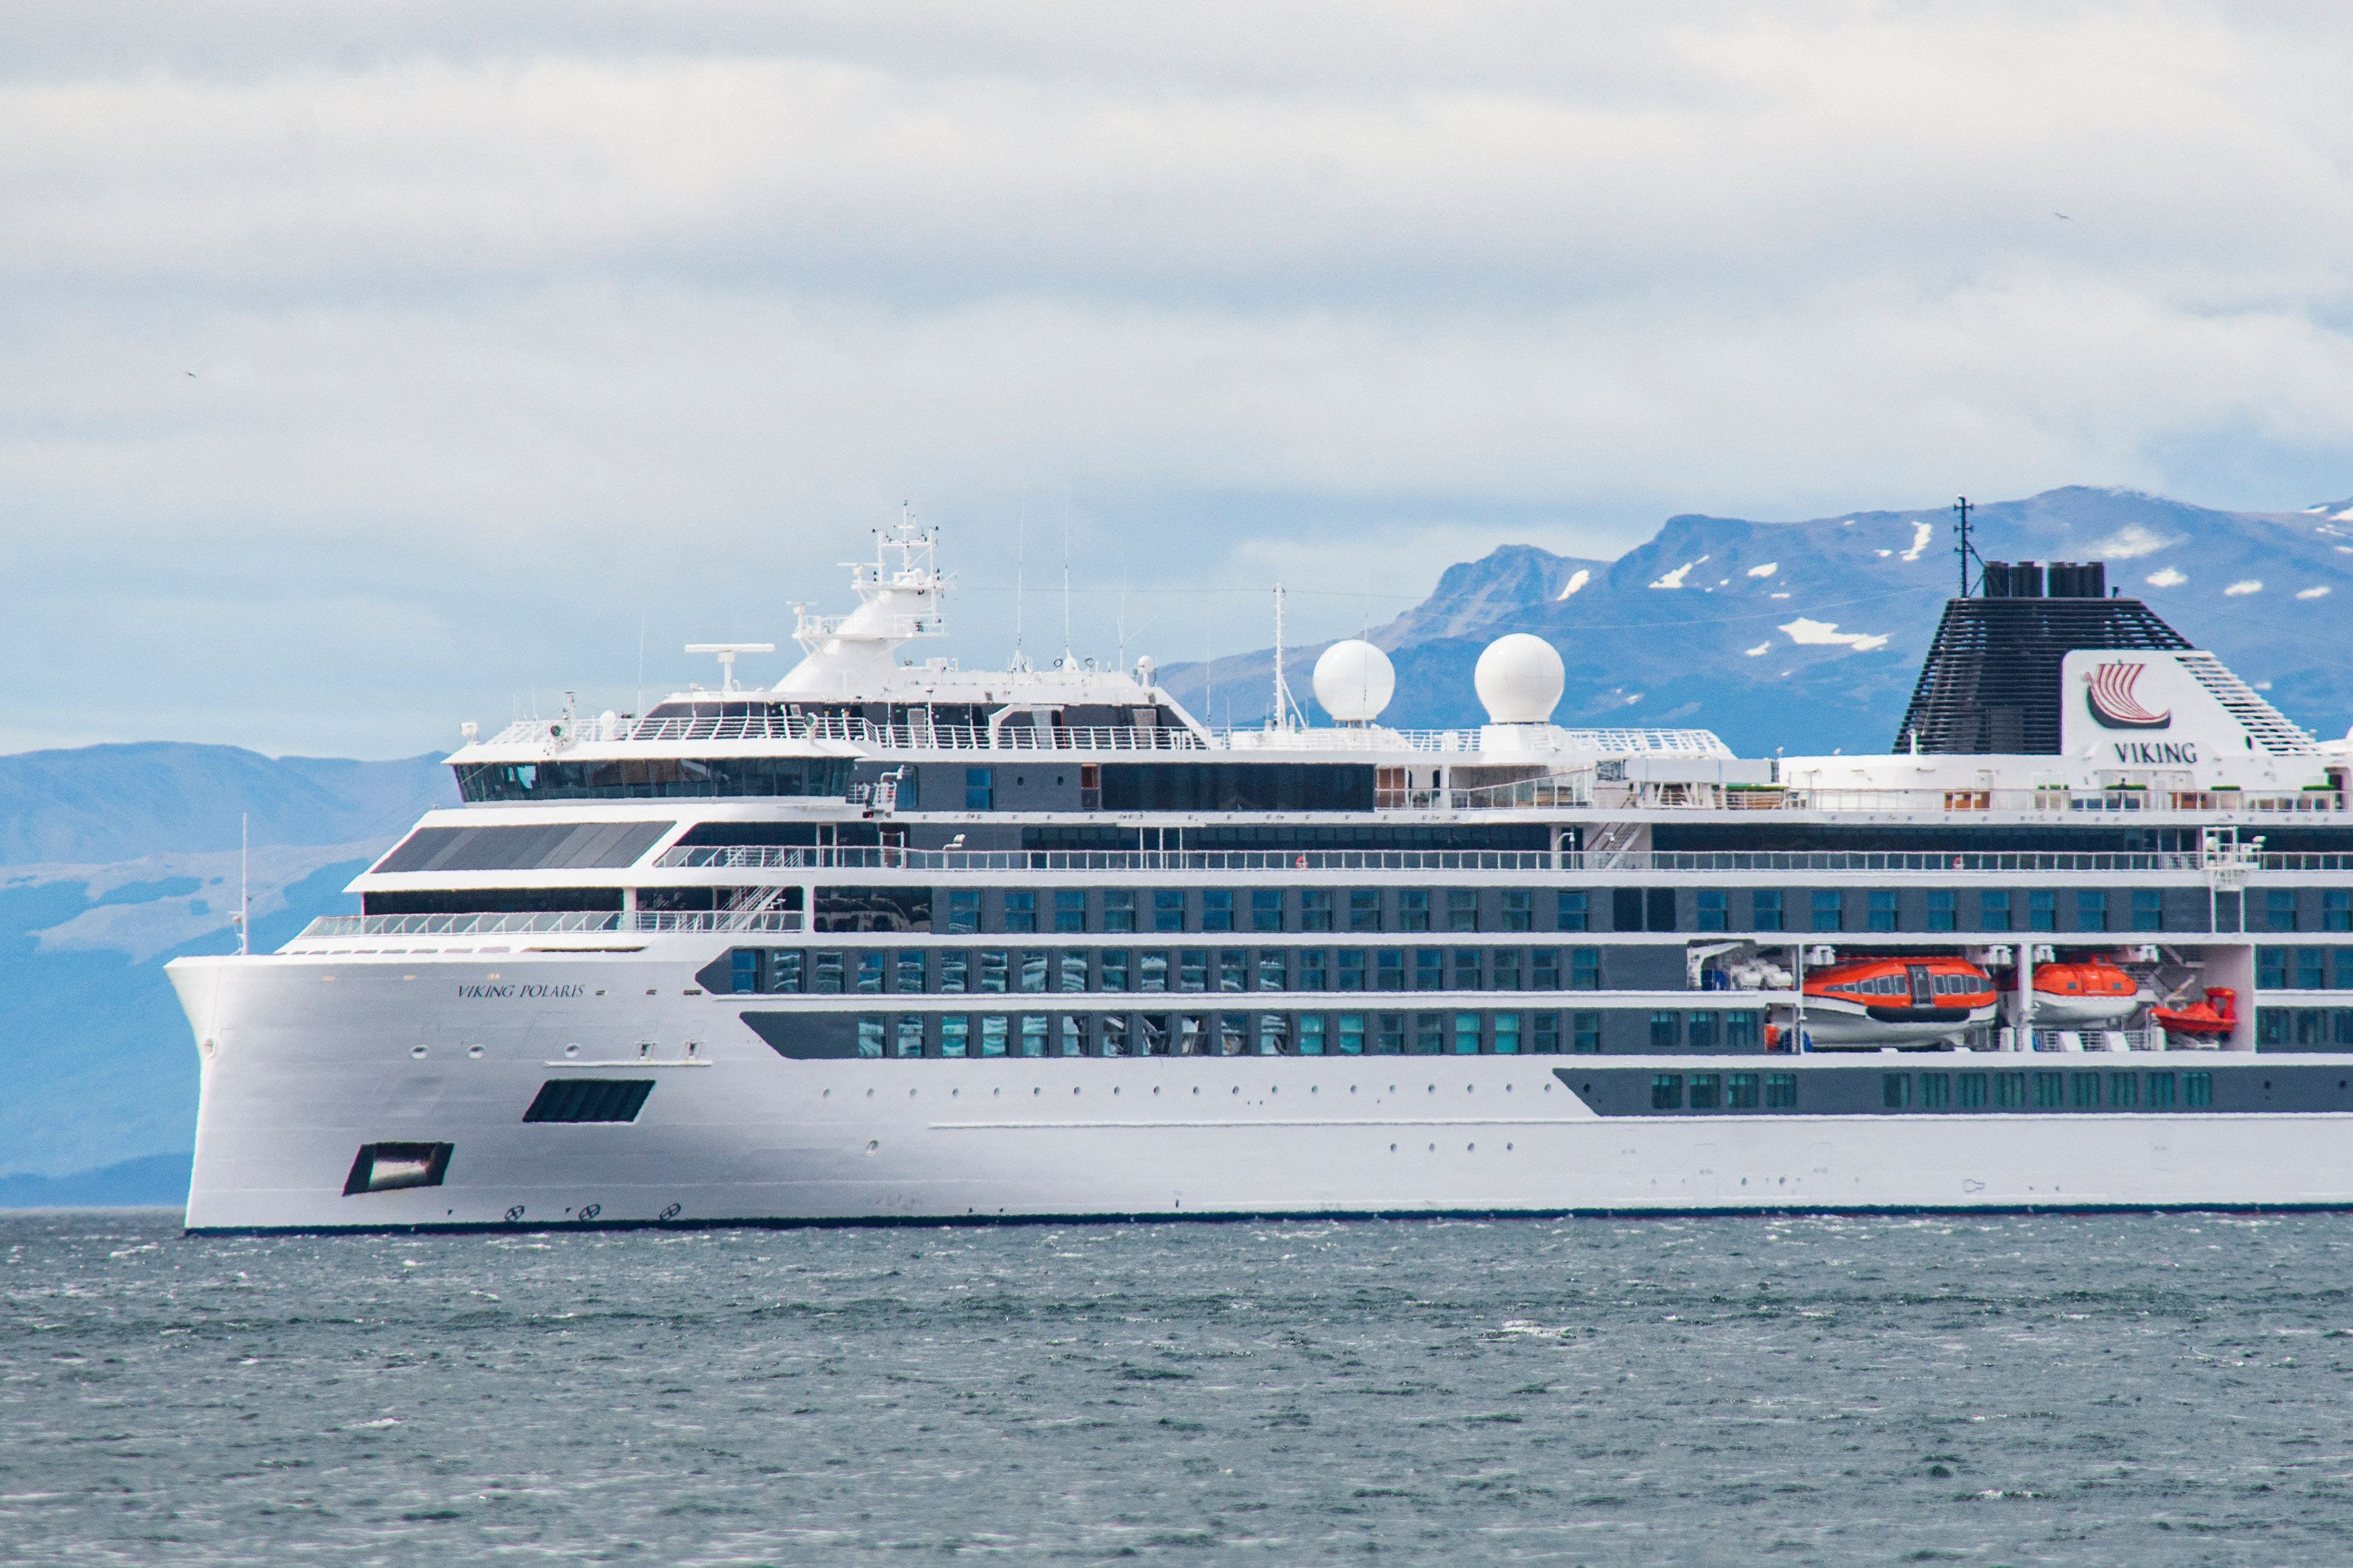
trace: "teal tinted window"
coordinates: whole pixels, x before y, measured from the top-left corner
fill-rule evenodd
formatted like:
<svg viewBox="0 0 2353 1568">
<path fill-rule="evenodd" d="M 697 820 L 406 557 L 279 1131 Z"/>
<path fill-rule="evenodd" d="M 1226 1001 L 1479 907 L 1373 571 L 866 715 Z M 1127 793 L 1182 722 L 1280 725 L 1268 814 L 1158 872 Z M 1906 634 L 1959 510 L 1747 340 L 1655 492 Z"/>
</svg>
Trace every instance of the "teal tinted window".
<svg viewBox="0 0 2353 1568">
<path fill-rule="evenodd" d="M 884 1055 L 886 1021 L 881 1017 L 861 1016 L 857 1021 L 857 1053 L 859 1057 L 879 1058 Z"/>
<path fill-rule="evenodd" d="M 1650 1016 L 1649 1044 L 1653 1052 L 1673 1051 L 1681 1047 L 1681 1014 L 1671 1010 L 1653 1011 Z"/>
<path fill-rule="evenodd" d="M 1557 896 L 1556 929 L 1567 931 L 1581 931 L 1588 929 L 1588 894 L 1583 891 L 1562 891 Z"/>
<path fill-rule="evenodd" d="M 1599 1053 L 1601 1047 L 1600 1026 L 1600 1015 L 1597 1012 L 1575 1012 L 1571 1016 L 1571 1049 L 1577 1053 L 1588 1054 Z"/>
<path fill-rule="evenodd" d="M 1007 932 L 1029 933 L 1037 931 L 1037 895 L 1033 890 L 1007 891 L 1003 896 L 1003 928 Z"/>
<path fill-rule="evenodd" d="M 1308 889 L 1300 893 L 1301 913 L 1301 930 L 1304 931 L 1331 931 L 1334 928 L 1334 902 L 1332 890 L 1327 889 Z"/>
<path fill-rule="evenodd" d="M 1250 892 L 1250 919 L 1252 931 L 1263 932 L 1275 932 L 1282 931 L 1282 895 L 1281 889 L 1260 889 Z"/>
<path fill-rule="evenodd" d="M 2131 929 L 2137 931 L 2158 931 L 2164 929 L 2163 908 L 2163 894 L 2161 889 L 2141 889 L 2132 890 Z"/>
<path fill-rule="evenodd" d="M 1526 931 L 1532 930 L 1533 911 L 1533 894 L 1524 889 L 1507 889 L 1499 894 L 1500 921 L 1499 929 L 1509 931 Z"/>
<path fill-rule="evenodd" d="M 2061 1108 L 2064 1103 L 2064 1076 L 2057 1072 L 2036 1072 L 2033 1076 L 2034 1105 L 2036 1109 L 2049 1110 Z"/>
<path fill-rule="evenodd" d="M 1348 894 L 1348 929 L 1353 931 L 1374 931 L 1380 930 L 1380 892 L 1377 889 L 1353 889 Z"/>
<path fill-rule="evenodd" d="M 1480 1054 L 1482 1029 L 1481 1015 L 1473 1013 L 1461 1013 L 1454 1016 L 1452 1035 L 1453 1038 L 1453 1054 L 1473 1056 Z"/>
<path fill-rule="evenodd" d="M 2056 912 L 2058 897 L 2054 890 L 2031 890 L 2029 894 L 2029 928 L 2035 931 L 2055 931 L 2057 927 Z"/>
<path fill-rule="evenodd" d="M 1874 931 L 1893 931 L 1896 930 L 1898 910 L 1897 894 L 1891 890 L 1874 890 L 1870 892 L 1868 912 L 1869 929 Z"/>
<path fill-rule="evenodd" d="M 1493 1016 L 1493 1051 L 1499 1055 L 1515 1055 L 1521 1052 L 1522 1016 L 1515 1013 L 1500 1013 Z"/>
<path fill-rule="evenodd" d="M 1724 1042 L 1726 1049 L 1737 1052 L 1752 1052 L 1760 1048 L 1762 1037 L 1762 1014 L 1752 1010 L 1736 1010 L 1724 1014 Z"/>
<path fill-rule="evenodd" d="M 1710 1011 L 1691 1011 L 1686 1021 L 1688 1047 L 1694 1050 L 1712 1050 L 1717 1047 L 1722 1015 Z"/>
<path fill-rule="evenodd" d="M 1575 990 L 1599 990 L 1599 950 L 1592 948 L 1570 949 L 1570 974 L 1569 988 Z"/>
<path fill-rule="evenodd" d="M 1202 930 L 1206 931 L 1229 931 L 1234 929 L 1234 895 L 1230 889 L 1209 889 L 1202 892 Z"/>
<path fill-rule="evenodd" d="M 1726 1109 L 1738 1110 L 1757 1109 L 1760 1105 L 1758 1075 L 1751 1073 L 1733 1073 L 1725 1076 L 1725 1104 Z"/>
<path fill-rule="evenodd" d="M 1720 931 L 1728 929 L 1727 894 L 1720 889 L 1700 889 L 1695 896 L 1695 928 L 1704 931 Z"/>
<path fill-rule="evenodd" d="M 1026 1058 L 1043 1058 L 1047 1053 L 1050 1018 L 1044 1015 L 1026 1015 L 1021 1017 L 1020 1033 L 1020 1054 Z"/>
<path fill-rule="evenodd" d="M 1002 1058 L 1007 1054 L 1008 1020 L 1003 1016 L 991 1016 L 981 1018 L 980 1055 L 985 1058 Z"/>
<path fill-rule="evenodd" d="M 947 931 L 951 933 L 976 933 L 980 928 L 980 894 L 976 889 L 951 890 L 948 900 L 949 916 Z"/>
<path fill-rule="evenodd" d="M 2111 1109 L 2134 1109 L 2137 1103 L 2137 1076 L 2131 1072 L 2114 1072 L 2109 1075 L 2108 1098 Z"/>
<path fill-rule="evenodd" d="M 1057 890 L 1054 896 L 1054 929 L 1057 932 L 1071 933 L 1084 931 L 1085 927 L 1085 893 L 1082 890 Z"/>
<path fill-rule="evenodd" d="M 1450 889 L 1447 893 L 1448 930 L 1453 931 L 1476 931 L 1479 928 L 1478 892 L 1474 889 Z"/>
<path fill-rule="evenodd" d="M 1398 930 L 1409 931 L 1426 931 L 1431 929 L 1430 894 L 1427 889 L 1404 889 L 1398 892 Z"/>
<path fill-rule="evenodd" d="M 2007 890 L 1988 890 L 1979 892 L 1980 928 L 1989 931 L 2005 931 L 2013 929 L 2012 895 Z"/>
<path fill-rule="evenodd" d="M 2212 1105 L 2212 1075 L 2209 1072 L 2190 1072 L 2183 1075 L 2183 1096 L 2185 1106 L 2191 1108 L 2207 1108 Z"/>
<path fill-rule="evenodd" d="M 2151 1110 L 2172 1109 L 2176 1102 L 2177 1076 L 2170 1072 L 2152 1072 L 2146 1075 L 2147 1102 Z"/>
<path fill-rule="evenodd" d="M 1998 1107 L 2004 1109 L 2024 1109 L 2026 1102 L 2027 1075 L 2022 1072 L 2001 1072 L 1994 1075 Z"/>
<path fill-rule="evenodd" d="M 1784 900 L 1782 892 L 1777 889 L 1755 891 L 1752 895 L 1752 928 L 1758 931 L 1778 931 L 1784 929 Z"/>
<path fill-rule="evenodd" d="M 1103 895 L 1103 930 L 1107 932 L 1132 932 L 1136 930 L 1134 893 L 1133 889 L 1108 889 Z"/>
<path fill-rule="evenodd" d="M 1303 1057 L 1324 1055 L 1326 1050 L 1326 1020 L 1323 1015 L 1311 1014 L 1302 1016 L 1298 1020 L 1298 1054 Z"/>
<path fill-rule="evenodd" d="M 1700 1074 L 1690 1077 L 1688 1086 L 1688 1107 L 1694 1110 L 1713 1110 L 1721 1108 L 1721 1080 L 1717 1074 Z"/>
<path fill-rule="evenodd" d="M 1957 930 L 1957 894 L 1952 889 L 1930 889 L 1926 896 L 1926 928 L 1931 931 L 1948 931 Z"/>
<path fill-rule="evenodd" d="M 1987 1074 L 1979 1072 L 1956 1074 L 1956 1102 L 1961 1109 L 1982 1109 L 1988 1104 Z"/>
<path fill-rule="evenodd" d="M 946 1016 L 941 1019 L 941 1053 L 944 1058 L 964 1058 L 967 1055 L 968 1035 L 968 1018 L 963 1016 Z"/>
<path fill-rule="evenodd" d="M 1922 1110 L 1945 1110 L 1950 1105 L 1950 1075 L 1939 1072 L 1926 1072 L 1918 1076 L 1918 1102 Z"/>
<path fill-rule="evenodd" d="M 1655 1110 L 1680 1110 L 1683 1105 L 1683 1079 L 1678 1075 L 1661 1074 L 1651 1077 L 1651 1107 Z"/>
<path fill-rule="evenodd" d="M 1174 932 L 1184 931 L 1184 895 L 1182 889 L 1155 889 L 1152 896 L 1153 929 L 1155 932 Z"/>
<path fill-rule="evenodd" d="M 1765 1105 L 1767 1110 L 1795 1110 L 1798 1105 L 1798 1081 L 1795 1073 L 1769 1073 L 1765 1076 Z"/>
<path fill-rule="evenodd" d="M 1882 1103 L 1883 1110 L 1905 1110 L 1910 1104 L 1911 1078 L 1909 1074 L 1900 1073 L 1882 1074 Z"/>
<path fill-rule="evenodd" d="M 2101 1105 L 2101 1075 L 2096 1072 L 2077 1072 L 2071 1075 L 2071 1099 L 2073 1108 L 2081 1110 L 2096 1109 Z"/>
<path fill-rule="evenodd" d="M 1842 894 L 1837 889 L 1819 889 L 1812 892 L 1810 900 L 1812 930 L 1819 931 L 1836 931 L 1841 930 L 1842 910 Z"/>
<path fill-rule="evenodd" d="M 965 810 L 969 811 L 986 812 L 993 809 L 993 770 L 987 768 L 966 768 L 965 774 Z"/>
<path fill-rule="evenodd" d="M 2095 931 L 2107 930 L 2107 898 L 2105 889 L 2083 889 L 2075 893 L 2076 930 Z"/>
</svg>

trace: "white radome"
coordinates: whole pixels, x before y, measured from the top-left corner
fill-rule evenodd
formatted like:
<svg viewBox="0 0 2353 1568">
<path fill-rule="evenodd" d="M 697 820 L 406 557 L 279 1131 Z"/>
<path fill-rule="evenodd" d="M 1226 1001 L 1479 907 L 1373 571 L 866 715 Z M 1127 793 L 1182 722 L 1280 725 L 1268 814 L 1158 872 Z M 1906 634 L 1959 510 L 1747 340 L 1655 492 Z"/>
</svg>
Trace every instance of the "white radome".
<svg viewBox="0 0 2353 1568">
<path fill-rule="evenodd" d="M 1317 701 L 1335 721 L 1343 723 L 1367 723 L 1378 716 L 1393 697 L 1396 673 L 1388 658 L 1378 647 L 1361 639 L 1346 639 L 1332 645 L 1317 659 L 1311 680 Z"/>
<path fill-rule="evenodd" d="M 1474 670 L 1474 686 L 1493 724 L 1535 724 L 1548 722 L 1565 688 L 1565 665 L 1558 652 L 1545 639 L 1530 634 L 1510 634 L 1491 643 L 1481 654 Z"/>
</svg>

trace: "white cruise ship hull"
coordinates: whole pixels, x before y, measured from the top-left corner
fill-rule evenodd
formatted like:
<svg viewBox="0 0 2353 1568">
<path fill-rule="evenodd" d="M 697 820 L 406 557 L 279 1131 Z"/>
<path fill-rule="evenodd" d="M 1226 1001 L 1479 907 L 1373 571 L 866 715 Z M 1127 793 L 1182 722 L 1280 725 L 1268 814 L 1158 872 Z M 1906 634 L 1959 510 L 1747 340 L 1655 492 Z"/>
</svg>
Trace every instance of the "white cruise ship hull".
<svg viewBox="0 0 2353 1568">
<path fill-rule="evenodd" d="M 1831 1074 L 1922 1068 L 1924 1058 L 1425 1056 L 791 1060 L 740 1021 L 746 997 L 702 995 L 691 975 L 714 954 L 709 941 L 656 938 L 641 954 L 520 954 L 493 959 L 261 957 L 179 960 L 171 970 L 205 1058 L 189 1226 L 194 1231 L 966 1220 L 1069 1217 L 2353 1205 L 2353 1100 L 2333 1109 L 2340 1059 L 2141 1052 L 2092 1067 L 2304 1074 L 2299 1109 L 2095 1111 L 1989 1109 L 1948 1114 L 1725 1109 L 1671 1115 L 1596 1110 L 1595 1074 L 1623 1087 L 1663 1074 L 1791 1073 L 1810 1097 Z M 553 1079 L 649 1081 L 640 1111 L 628 1122 L 530 1122 L 523 1115 Z M 437 1184 L 347 1193 L 363 1148 L 445 1146 Z M 1976 1053 L 1934 1058 L 1953 1069 L 2082 1068 L 2086 1058 Z"/>
</svg>

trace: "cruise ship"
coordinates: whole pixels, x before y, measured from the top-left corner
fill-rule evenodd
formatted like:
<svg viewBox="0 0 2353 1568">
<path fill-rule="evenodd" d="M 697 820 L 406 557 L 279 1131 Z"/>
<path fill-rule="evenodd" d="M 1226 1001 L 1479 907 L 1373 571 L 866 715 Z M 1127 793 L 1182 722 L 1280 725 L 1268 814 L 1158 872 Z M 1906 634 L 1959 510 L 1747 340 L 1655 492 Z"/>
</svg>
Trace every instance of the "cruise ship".
<svg viewBox="0 0 2353 1568">
<path fill-rule="evenodd" d="M 1889 753 L 1738 759 L 1710 731 L 1560 728 L 1563 661 L 1541 638 L 1504 636 L 1477 660 L 1484 726 L 1426 732 L 1384 726 L 1395 671 L 1370 642 L 1336 643 L 1314 665 L 1315 724 L 1281 685 L 1261 727 L 1215 731 L 1159 684 L 1153 661 L 975 671 L 933 657 L 945 585 L 928 531 L 902 522 L 853 574 L 854 609 L 797 617 L 798 662 L 772 688 L 739 684 L 740 645 L 712 645 L 717 679 L 633 713 L 566 713 L 466 738 L 450 759 L 462 805 L 433 811 L 351 886 L 364 912 L 319 920 L 276 952 L 177 959 L 169 968 L 203 1065 L 188 1226 L 202 1231 L 672 1226 L 1069 1218 L 2347 1205 L 2353 1191 L 2353 837 L 2344 742 L 2318 742 L 2139 602 L 2110 591 L 2098 563 L 1993 563 L 1944 616 Z"/>
</svg>

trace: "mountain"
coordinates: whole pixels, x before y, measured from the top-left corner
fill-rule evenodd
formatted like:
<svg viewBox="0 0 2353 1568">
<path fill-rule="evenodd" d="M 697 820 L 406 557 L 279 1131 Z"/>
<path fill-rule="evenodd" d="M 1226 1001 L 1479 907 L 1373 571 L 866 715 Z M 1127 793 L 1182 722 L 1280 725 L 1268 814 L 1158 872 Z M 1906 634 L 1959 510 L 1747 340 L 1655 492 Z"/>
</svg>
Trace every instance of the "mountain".
<svg viewBox="0 0 2353 1568">
<path fill-rule="evenodd" d="M 1565 658 L 1568 685 L 1555 719 L 1566 726 L 1671 726 L 1712 728 L 1741 753 L 1884 752 L 1891 744 L 1945 600 L 1958 585 L 1949 507 L 1774 523 L 1694 515 L 1672 517 L 1649 542 L 1611 563 L 1510 545 L 1447 570 L 1428 601 L 1368 634 L 1398 665 L 1398 694 L 1383 719 L 1402 728 L 1454 728 L 1482 721 L 1471 678 L 1479 652 L 1495 637 L 1520 630 L 1547 637 Z M 2076 487 L 1971 509 L 1972 540 L 1984 560 L 2105 561 L 2111 586 L 2142 597 L 2193 642 L 2214 650 L 2292 717 L 2324 737 L 2343 734 L 2353 719 L 2353 670 L 2344 608 L 2353 597 L 2353 501 L 2285 514 L 2215 510 L 2129 490 Z M 1217 659 L 1219 710 L 1255 723 L 1270 708 L 1271 651 Z M 1205 684 L 1201 664 L 1167 667 L 1162 682 L 1198 713 Z M 1286 678 L 1303 701 L 1319 647 L 1286 651 Z"/>
<path fill-rule="evenodd" d="M 79 1203 L 154 1202 L 184 1175 L 195 1122 L 197 1058 L 162 965 L 178 954 L 233 950 L 240 878 L 239 815 L 250 816 L 252 845 L 245 868 L 257 951 L 280 945 L 318 915 L 356 910 L 341 889 L 429 806 L 456 801 L 449 775 L 434 756 L 382 763 L 268 757 L 229 747 L 157 744 L 100 746 L 0 757 L 0 1047 L 7 1071 L 0 1108 L 0 1207 Z"/>
</svg>

